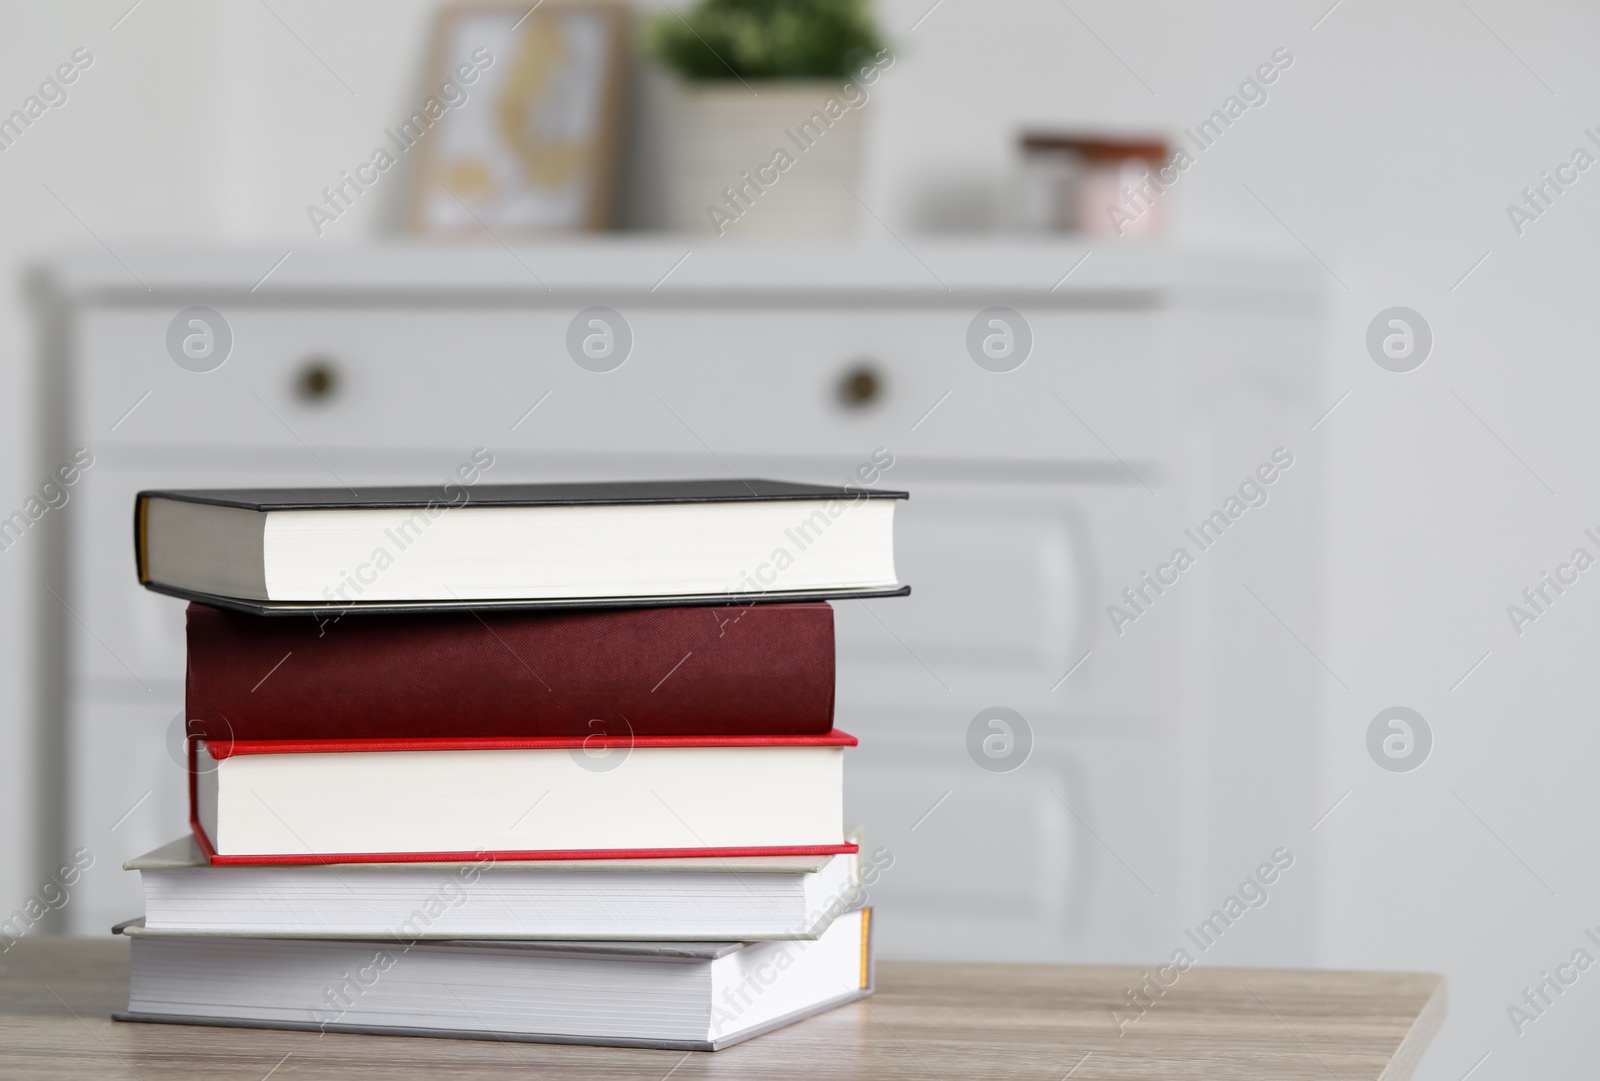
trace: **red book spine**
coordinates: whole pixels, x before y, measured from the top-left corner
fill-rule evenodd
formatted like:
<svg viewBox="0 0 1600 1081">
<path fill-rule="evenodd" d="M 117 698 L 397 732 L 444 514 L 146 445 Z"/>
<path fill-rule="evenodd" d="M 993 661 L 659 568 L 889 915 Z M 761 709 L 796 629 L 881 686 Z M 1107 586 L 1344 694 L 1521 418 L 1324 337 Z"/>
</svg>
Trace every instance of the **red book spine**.
<svg viewBox="0 0 1600 1081">
<path fill-rule="evenodd" d="M 570 750 L 621 747 L 630 749 L 732 747 L 858 746 L 857 738 L 836 728 L 824 734 L 802 735 L 722 735 L 610 737 L 462 737 L 440 738 L 277 740 L 262 741 L 236 740 L 225 743 L 207 743 L 204 748 L 213 760 L 221 761 L 231 757 L 249 755 L 353 753 L 397 753 L 423 751 Z"/>
<path fill-rule="evenodd" d="M 263 617 L 190 604 L 187 621 L 188 668 L 186 693 L 190 733 L 219 745 L 235 740 L 311 740 L 641 737 L 818 735 L 832 730 L 835 676 L 833 612 L 825 602 L 766 605 L 608 610 L 346 615 L 335 623 L 293 616 Z"/>
</svg>

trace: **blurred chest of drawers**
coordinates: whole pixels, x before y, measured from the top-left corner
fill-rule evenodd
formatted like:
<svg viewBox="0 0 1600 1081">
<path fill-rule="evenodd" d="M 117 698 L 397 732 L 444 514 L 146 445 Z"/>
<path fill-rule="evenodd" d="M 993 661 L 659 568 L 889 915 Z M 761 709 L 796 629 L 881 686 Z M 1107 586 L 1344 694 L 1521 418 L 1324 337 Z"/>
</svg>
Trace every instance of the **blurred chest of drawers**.
<svg viewBox="0 0 1600 1081">
<path fill-rule="evenodd" d="M 926 243 L 915 247 L 713 247 L 654 240 L 529 249 L 354 248 L 280 251 L 166 249 L 68 257 L 45 269 L 47 402 L 61 458 L 84 446 L 95 460 L 74 491 L 64 548 L 48 573 L 64 604 L 42 623 L 62 662 L 42 672 L 53 845 L 97 854 L 67 914 L 71 929 L 92 933 L 138 912 L 137 883 L 118 864 L 186 829 L 185 776 L 177 754 L 184 669 L 182 602 L 145 592 L 134 579 L 129 528 L 134 493 L 144 487 L 329 486 L 441 481 L 479 446 L 493 452 L 492 481 L 747 475 L 839 483 L 876 455 L 893 458 L 876 483 L 913 492 L 899 510 L 897 562 L 910 599 L 838 604 L 838 725 L 862 738 L 848 766 L 847 812 L 889 862 L 872 888 L 887 956 L 1060 960 L 1167 957 L 1178 931 L 1260 861 L 1260 823 L 1303 808 L 1315 768 L 1310 724 L 1288 719 L 1312 708 L 1312 670 L 1281 648 L 1282 633 L 1239 586 L 1244 579 L 1308 636 L 1315 634 L 1316 466 L 1302 454 L 1263 508 L 1160 595 L 1148 592 L 1137 621 L 1119 626 L 1107 614 L 1277 447 L 1296 452 L 1316 407 L 1317 283 L 1299 264 L 1161 247 Z M 1000 706 L 1023 718 L 1005 732 L 982 721 L 982 735 L 1029 745 L 1019 768 L 972 750 L 973 718 Z M 1288 931 L 1259 937 L 1266 955 L 1285 962 L 1308 946 Z M 222 329 L 178 318 L 194 307 L 222 316 Z M 206 369 L 225 327 L 226 362 Z"/>
</svg>

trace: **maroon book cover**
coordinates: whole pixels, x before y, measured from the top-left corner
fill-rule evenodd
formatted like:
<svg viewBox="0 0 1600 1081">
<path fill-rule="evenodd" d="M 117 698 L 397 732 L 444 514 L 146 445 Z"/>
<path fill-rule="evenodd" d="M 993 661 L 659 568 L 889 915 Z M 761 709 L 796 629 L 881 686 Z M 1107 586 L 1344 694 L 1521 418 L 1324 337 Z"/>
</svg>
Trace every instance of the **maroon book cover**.
<svg viewBox="0 0 1600 1081">
<path fill-rule="evenodd" d="M 190 733 L 219 745 L 234 740 L 333 740 L 456 738 L 750 736 L 822 734 L 832 730 L 835 680 L 833 609 L 826 602 L 738 606 L 566 611 L 499 611 L 347 616 L 335 622 L 287 617 L 266 618 L 194 604 L 188 607 L 186 709 Z"/>
</svg>

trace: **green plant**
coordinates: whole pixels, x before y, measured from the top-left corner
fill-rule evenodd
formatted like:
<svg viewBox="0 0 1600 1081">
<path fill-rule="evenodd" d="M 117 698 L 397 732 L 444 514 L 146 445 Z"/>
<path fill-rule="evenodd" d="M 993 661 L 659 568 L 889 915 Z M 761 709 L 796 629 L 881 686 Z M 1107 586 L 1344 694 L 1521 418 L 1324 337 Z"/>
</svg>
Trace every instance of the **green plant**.
<svg viewBox="0 0 1600 1081">
<path fill-rule="evenodd" d="M 869 61 L 884 47 L 864 0 L 704 0 L 690 12 L 680 15 L 673 13 L 660 15 L 646 28 L 647 49 L 670 69 L 689 80 L 817 78 L 847 78 Z"/>
</svg>

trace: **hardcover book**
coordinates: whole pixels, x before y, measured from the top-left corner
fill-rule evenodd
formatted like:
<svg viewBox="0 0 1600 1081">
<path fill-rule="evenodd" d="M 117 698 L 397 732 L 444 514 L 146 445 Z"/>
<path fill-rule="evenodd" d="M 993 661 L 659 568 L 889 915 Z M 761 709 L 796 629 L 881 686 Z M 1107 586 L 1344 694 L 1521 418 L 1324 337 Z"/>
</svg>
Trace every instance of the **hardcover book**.
<svg viewBox="0 0 1600 1081">
<path fill-rule="evenodd" d="M 613 739 L 497 739 L 233 742 L 223 745 L 190 740 L 191 821 L 197 838 L 212 863 L 470 862 L 488 856 L 498 860 L 839 854 L 857 851 L 843 827 L 843 752 L 856 738 L 837 730 L 822 736 L 738 736 Z"/>
<path fill-rule="evenodd" d="M 186 714 L 190 732 L 215 744 L 241 740 L 479 737 L 554 737 L 826 734 L 833 724 L 835 668 L 833 611 L 825 602 L 733 607 L 419 613 L 410 616 L 353 618 L 328 627 L 308 619 L 267 619 L 197 604 L 188 606 Z"/>
<path fill-rule="evenodd" d="M 142 491 L 135 500 L 137 574 L 146 587 L 193 600 L 260 613 L 396 610 L 457 606 L 572 606 L 746 602 L 905 594 L 893 568 L 893 508 L 907 493 L 753 480 L 460 486 L 427 488 Z"/>
<path fill-rule="evenodd" d="M 144 928 L 151 933 L 390 939 L 562 939 L 732 941 L 815 938 L 856 901 L 860 884 L 856 855 L 779 856 L 519 861 L 484 858 L 459 863 L 379 863 L 273 866 L 213 866 L 191 835 L 124 863 L 124 869 L 139 871 L 145 902 Z"/>
<path fill-rule="evenodd" d="M 743 943 L 412 941 L 381 942 L 150 934 L 134 920 L 115 929 L 131 939 L 131 980 L 128 1010 L 112 1016 L 121 1021 L 512 1041 L 716 1050 L 870 994 L 874 988 L 871 908 L 841 915 L 816 941 Z"/>
</svg>

